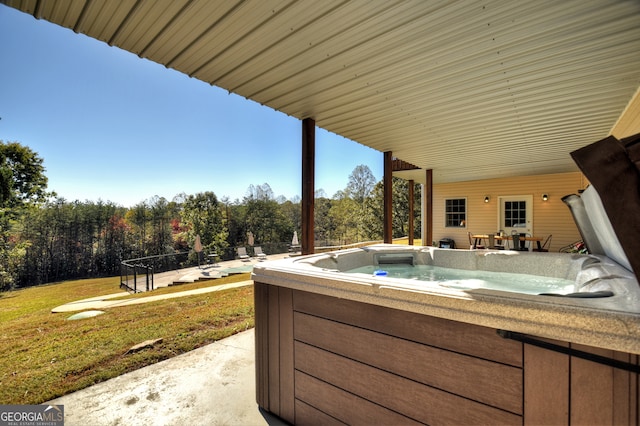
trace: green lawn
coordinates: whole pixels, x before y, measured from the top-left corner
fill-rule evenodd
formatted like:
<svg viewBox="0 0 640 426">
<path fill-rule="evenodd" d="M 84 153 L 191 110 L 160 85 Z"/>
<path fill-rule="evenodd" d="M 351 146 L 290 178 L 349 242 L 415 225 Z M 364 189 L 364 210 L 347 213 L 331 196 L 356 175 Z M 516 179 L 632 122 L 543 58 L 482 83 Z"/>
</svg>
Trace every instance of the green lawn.
<svg viewBox="0 0 640 426">
<path fill-rule="evenodd" d="M 122 374 L 186 352 L 254 326 L 253 286 L 130 306 L 107 309 L 104 314 L 92 318 L 70 321 L 66 319 L 74 313 L 51 313 L 51 309 L 60 305 L 85 298 L 119 292 L 119 277 L 71 281 L 4 293 L 0 293 L 0 404 L 38 404 Z M 172 287 L 153 291 L 153 295 L 233 282 L 248 280 L 250 275 L 246 273 L 216 280 Z M 129 348 L 143 341 L 162 337 L 162 342 L 151 348 L 127 354 Z"/>
</svg>

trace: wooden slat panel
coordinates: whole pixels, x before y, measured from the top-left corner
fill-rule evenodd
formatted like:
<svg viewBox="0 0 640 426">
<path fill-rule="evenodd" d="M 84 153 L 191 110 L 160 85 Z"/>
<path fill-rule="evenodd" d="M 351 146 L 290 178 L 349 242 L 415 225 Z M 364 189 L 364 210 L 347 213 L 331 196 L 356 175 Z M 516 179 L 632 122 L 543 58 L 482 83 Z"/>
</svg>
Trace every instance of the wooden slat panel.
<svg viewBox="0 0 640 426">
<path fill-rule="evenodd" d="M 313 401 L 312 405 L 329 416 L 336 418 L 347 424 L 356 424 L 371 425 L 375 424 L 390 425 L 418 425 L 419 423 L 411 419 L 345 391 L 298 371 L 296 371 L 296 392 L 303 401 Z M 319 424 L 311 419 L 304 419 L 301 412 L 296 421 L 300 420 L 300 424 Z"/>
<path fill-rule="evenodd" d="M 571 357 L 571 377 L 570 420 L 572 424 L 595 424 L 603 426 L 613 424 L 613 414 L 617 407 L 618 401 L 614 401 L 614 368 L 579 358 Z M 613 351 L 596 349 L 578 345 L 571 345 L 577 349 L 608 357 L 613 357 Z M 628 401 L 623 401 L 623 405 L 628 405 Z"/>
<path fill-rule="evenodd" d="M 629 424 L 636 425 L 640 423 L 640 391 L 639 393 L 640 385 L 640 374 L 635 374 L 631 376 L 630 387 L 630 395 L 631 405 L 630 416 L 630 420 Z M 638 355 L 631 355 L 631 360 L 635 365 L 640 365 L 640 360 Z"/>
<path fill-rule="evenodd" d="M 296 341 L 295 346 L 295 359 L 296 369 L 362 398 L 427 424 L 522 424 L 522 416 L 520 416 L 441 391 L 372 367 Z M 334 402 L 323 402 L 323 398 L 334 398 L 331 393 L 322 393 L 307 390 L 298 375 L 296 375 L 296 397 L 316 407 L 320 404 L 330 404 Z M 358 407 L 350 405 L 348 411 L 357 412 L 363 411 Z M 376 423 L 381 423 L 378 418 Z"/>
<path fill-rule="evenodd" d="M 614 368 L 587 360 L 528 345 L 524 346 L 525 369 L 525 412 L 524 419 L 526 424 L 552 424 L 559 425 L 574 424 L 629 425 L 637 424 L 638 408 L 637 395 L 638 375 L 624 370 Z M 572 348 L 627 362 L 636 362 L 636 356 L 602 349 L 572 344 Z M 557 345 L 563 342 L 552 341 Z"/>
<path fill-rule="evenodd" d="M 299 400 L 295 400 L 295 404 L 296 420 L 294 424 L 301 426 L 308 425 L 339 426 L 346 424 L 311 406 Z M 310 388 L 310 386 L 305 386 L 306 388 Z"/>
<path fill-rule="evenodd" d="M 522 369 L 436 348 L 418 343 L 300 313 L 296 313 L 294 320 L 296 325 L 295 339 L 346 357 L 375 367 L 455 394 L 518 414 L 522 414 Z"/>
<path fill-rule="evenodd" d="M 279 307 L 278 286 L 269 286 L 268 289 L 268 369 L 269 379 L 269 405 L 268 410 L 276 415 L 280 415 L 280 340 Z"/>
<path fill-rule="evenodd" d="M 268 393 L 269 386 L 268 355 L 269 355 L 268 346 L 268 285 L 256 282 L 254 282 L 255 329 L 255 346 L 256 368 L 256 400 L 258 405 L 265 409 L 269 409 L 269 402 Z"/>
<path fill-rule="evenodd" d="M 630 425 L 635 424 L 633 420 L 633 413 L 635 410 L 635 392 L 632 391 L 632 387 L 635 383 L 634 379 L 637 375 L 621 369 L 613 369 L 613 399 L 615 402 L 615 407 L 613 413 L 613 424 L 618 425 Z M 626 353 L 614 352 L 613 357 L 618 360 L 629 363 L 633 362 L 635 357 Z"/>
<path fill-rule="evenodd" d="M 368 329 L 441 348 L 464 353 L 478 357 L 520 367 L 522 366 L 522 345 L 514 341 L 500 338 L 493 329 L 436 318 L 368 304 L 333 298 L 316 294 L 295 291 L 294 296 L 294 310 Z"/>
<path fill-rule="evenodd" d="M 279 359 L 280 363 L 279 367 L 280 377 L 280 417 L 292 423 L 294 422 L 295 416 L 294 378 L 293 335 L 293 304 L 292 289 L 279 287 L 279 320 L 280 338 Z"/>
<path fill-rule="evenodd" d="M 524 345 L 524 425 L 567 425 L 569 421 L 569 356 L 530 345 Z"/>
</svg>

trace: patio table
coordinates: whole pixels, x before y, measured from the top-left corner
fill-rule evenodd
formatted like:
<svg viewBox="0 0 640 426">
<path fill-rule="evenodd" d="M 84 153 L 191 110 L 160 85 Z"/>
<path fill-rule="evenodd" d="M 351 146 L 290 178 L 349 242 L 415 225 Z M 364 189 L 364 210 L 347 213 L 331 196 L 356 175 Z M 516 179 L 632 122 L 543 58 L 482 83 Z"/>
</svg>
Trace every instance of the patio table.
<svg viewBox="0 0 640 426">
<path fill-rule="evenodd" d="M 519 236 L 520 241 L 529 241 L 536 242 L 537 248 L 539 250 L 541 250 L 541 242 L 543 241 L 543 237 L 529 236 Z M 482 239 L 489 239 L 489 234 L 475 234 L 471 236 L 474 240 L 473 248 L 475 249 Z M 492 237 L 496 240 L 507 241 L 513 240 L 511 235 L 505 236 L 501 236 L 495 235 Z"/>
</svg>

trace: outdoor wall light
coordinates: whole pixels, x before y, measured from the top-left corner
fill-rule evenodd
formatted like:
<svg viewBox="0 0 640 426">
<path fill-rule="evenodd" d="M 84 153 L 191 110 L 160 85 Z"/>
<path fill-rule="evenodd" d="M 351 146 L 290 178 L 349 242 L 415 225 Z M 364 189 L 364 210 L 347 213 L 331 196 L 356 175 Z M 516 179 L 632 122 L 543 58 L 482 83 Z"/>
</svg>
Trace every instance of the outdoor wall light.
<svg viewBox="0 0 640 426">
<path fill-rule="evenodd" d="M 548 194 L 544 193 L 543 195 L 542 193 L 542 200 L 544 201 L 548 201 Z"/>
<path fill-rule="evenodd" d="M 489 202 L 490 198 L 490 196 L 486 195 L 484 198 L 484 202 L 487 203 Z"/>
</svg>

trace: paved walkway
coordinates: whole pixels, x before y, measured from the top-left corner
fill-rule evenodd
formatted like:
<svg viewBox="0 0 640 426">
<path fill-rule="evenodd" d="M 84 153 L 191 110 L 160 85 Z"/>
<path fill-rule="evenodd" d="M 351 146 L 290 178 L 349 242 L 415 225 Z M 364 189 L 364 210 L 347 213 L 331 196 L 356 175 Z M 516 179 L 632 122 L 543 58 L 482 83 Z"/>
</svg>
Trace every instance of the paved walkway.
<svg viewBox="0 0 640 426">
<path fill-rule="evenodd" d="M 126 292 L 122 292 L 85 299 L 65 304 L 52 309 L 52 313 L 74 312 L 88 310 L 100 310 L 110 308 L 140 304 L 161 300 L 169 299 L 224 290 L 243 286 L 252 285 L 254 281 L 249 280 L 240 282 L 218 285 L 213 284 L 209 287 L 166 294 L 158 295 L 154 295 L 151 291 L 148 296 L 138 298 L 113 300 L 113 299 L 120 298 L 130 295 Z"/>
<path fill-rule="evenodd" d="M 205 264 L 201 266 L 175 270 L 154 274 L 154 287 L 159 288 L 178 284 L 191 283 L 198 280 L 219 278 L 232 273 L 250 272 L 253 265 L 260 262 L 257 258 L 251 258 L 244 261 L 239 259 L 219 262 L 215 264 Z M 290 253 L 268 255 L 266 260 L 274 260 L 289 257 Z"/>
<path fill-rule="evenodd" d="M 125 291 L 99 296 L 72 302 L 53 308 L 52 313 L 58 313 L 97 310 L 146 303 L 154 301 L 224 290 L 253 284 L 252 280 L 219 285 L 215 283 L 215 278 L 235 273 L 251 272 L 253 265 L 259 261 L 252 258 L 248 261 L 235 260 L 220 262 L 215 265 L 206 265 L 160 273 L 154 275 L 154 287 L 158 288 L 187 283 L 192 283 L 203 279 L 211 280 L 211 286 L 193 290 L 188 290 L 154 296 L 153 292 L 148 292 L 148 296 L 129 299 L 122 299 L 131 294 Z M 267 260 L 281 259 L 290 256 L 286 254 L 269 255 Z"/>
</svg>

